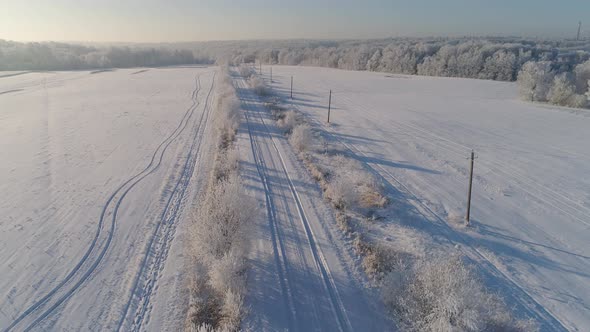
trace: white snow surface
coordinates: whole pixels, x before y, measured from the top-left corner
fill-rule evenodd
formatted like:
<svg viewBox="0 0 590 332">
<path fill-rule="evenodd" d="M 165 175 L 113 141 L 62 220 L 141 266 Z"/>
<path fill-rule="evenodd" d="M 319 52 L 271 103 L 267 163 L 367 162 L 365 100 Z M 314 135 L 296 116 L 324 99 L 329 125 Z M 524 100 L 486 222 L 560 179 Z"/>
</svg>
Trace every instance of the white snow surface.
<svg viewBox="0 0 590 332">
<path fill-rule="evenodd" d="M 360 161 L 365 163 L 385 182 L 394 205 L 404 207 L 407 211 L 394 217 L 408 220 L 409 224 L 437 239 L 460 248 L 477 264 L 490 288 L 501 293 L 518 314 L 538 319 L 544 331 L 567 330 L 584 332 L 590 325 L 590 175 L 590 112 L 519 101 L 515 83 L 466 79 L 411 76 L 305 67 L 273 66 L 273 90 L 306 116 L 310 122 L 330 133 L 330 137 L 346 145 Z M 460 226 L 465 214 L 469 169 L 468 158 L 472 149 L 476 152 L 471 227 Z M 331 125 L 326 125 L 329 90 L 332 90 Z M 386 219 L 378 234 L 387 241 L 391 240 Z M 294 99 L 290 100 L 291 76 L 294 80 Z M 269 66 L 263 67 L 264 77 L 269 82 Z"/>
<path fill-rule="evenodd" d="M 214 68 L 183 68 L 137 69 L 91 72 L 87 71 L 10 73 L 0 76 L 0 324 L 1 330 L 134 330 L 171 331 L 181 329 L 187 304 L 187 278 L 192 272 L 184 270 L 183 243 L 188 206 L 203 185 L 212 153 L 210 115 Z M 590 324 L 590 130 L 590 113 L 519 101 L 514 83 L 448 78 L 420 77 L 317 68 L 273 66 L 273 89 L 288 101 L 291 75 L 295 84 L 292 106 L 305 114 L 314 126 L 323 128 L 381 177 L 399 214 L 381 219 L 372 236 L 397 239 L 392 218 L 401 218 L 438 241 L 455 245 L 477 264 L 490 288 L 501 293 L 518 313 L 539 320 L 543 331 L 584 331 Z M 255 226 L 248 279 L 250 313 L 243 326 L 257 330 L 392 330 L 394 325 L 385 318 L 377 296 L 369 289 L 335 223 L 330 208 L 261 103 L 240 78 L 236 78 L 246 117 L 237 137 L 245 186 L 260 200 L 265 217 Z M 467 158 L 472 148 L 476 154 L 471 228 L 458 225 L 464 214 L 469 170 Z M 329 89 L 333 90 L 330 126 L 325 125 Z"/>
<path fill-rule="evenodd" d="M 191 201 L 203 182 L 200 175 L 206 173 L 202 155 L 208 154 L 208 115 L 215 68 L 186 68 L 134 69 L 94 72 L 84 71 L 29 73 L 0 77 L 0 328 L 18 331 L 30 328 L 34 330 L 176 330 L 182 325 L 187 302 L 183 268 L 183 247 L 181 243 L 187 203 Z"/>
<path fill-rule="evenodd" d="M 250 265 L 246 303 L 250 311 L 243 324 L 246 331 L 387 331 L 392 329 L 393 323 L 388 319 L 378 297 L 365 287 L 366 281 L 353 267 L 354 259 L 343 241 L 329 204 L 323 200 L 321 190 L 299 162 L 283 133 L 259 98 L 241 77 L 236 77 L 233 83 L 237 86 L 245 118 L 238 135 L 237 145 L 243 160 L 240 170 L 246 186 L 261 203 L 263 216 L 253 227 L 253 244 L 248 256 Z"/>
</svg>

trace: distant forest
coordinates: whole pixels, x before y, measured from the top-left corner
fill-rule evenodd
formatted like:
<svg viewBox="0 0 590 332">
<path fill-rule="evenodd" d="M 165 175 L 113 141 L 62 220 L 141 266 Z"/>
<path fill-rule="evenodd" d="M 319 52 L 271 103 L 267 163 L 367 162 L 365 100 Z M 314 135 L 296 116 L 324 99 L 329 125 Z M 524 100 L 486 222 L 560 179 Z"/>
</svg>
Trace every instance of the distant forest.
<svg viewBox="0 0 590 332">
<path fill-rule="evenodd" d="M 0 40 L 0 70 L 60 70 L 168 66 L 172 65 L 226 63 L 237 65 L 243 63 L 252 63 L 317 66 L 352 70 L 375 71 L 402 74 L 485 79 L 503 81 L 519 81 L 523 98 L 538 101 L 548 101 L 565 106 L 588 107 L 587 99 L 582 99 L 588 91 L 588 81 L 590 77 L 590 40 L 581 41 L 483 37 L 479 38 L 396 38 L 373 40 L 353 40 L 335 41 L 313 40 L 261 40 L 115 45 L 94 44 L 80 45 L 53 42 L 27 43 Z M 572 100 L 567 94 L 576 95 Z"/>
</svg>

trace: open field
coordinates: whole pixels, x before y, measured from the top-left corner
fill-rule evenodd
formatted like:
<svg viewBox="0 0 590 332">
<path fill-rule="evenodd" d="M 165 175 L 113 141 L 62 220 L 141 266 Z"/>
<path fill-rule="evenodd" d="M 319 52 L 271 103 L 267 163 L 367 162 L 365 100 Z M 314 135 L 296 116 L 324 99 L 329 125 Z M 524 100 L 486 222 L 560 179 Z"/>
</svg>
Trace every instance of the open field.
<svg viewBox="0 0 590 332">
<path fill-rule="evenodd" d="M 35 328 L 41 330 L 138 330 L 147 326 L 151 330 L 175 329 L 174 324 L 182 324 L 182 311 L 186 304 L 182 237 L 186 202 L 191 202 L 202 181 L 199 175 L 209 148 L 207 134 L 215 68 L 185 68 L 135 69 L 94 72 L 85 71 L 28 73 L 0 78 L 0 248 L 0 327 L 12 330 Z"/>
<path fill-rule="evenodd" d="M 213 122 L 218 80 L 215 67 L 182 67 L 56 72 L 7 72 L 0 81 L 0 328 L 10 330 L 179 330 L 183 326 L 189 301 L 189 278 L 197 276 L 186 256 L 189 216 L 200 206 L 194 202 L 209 179 L 217 141 Z M 266 66 L 262 77 L 282 100 L 281 105 L 302 113 L 313 130 L 321 130 L 324 136 L 306 144 L 333 152 L 342 149 L 379 179 L 390 204 L 367 219 L 364 237 L 377 242 L 412 246 L 417 238 L 428 250 L 455 248 L 475 263 L 489 289 L 500 294 L 519 317 L 531 317 L 538 321 L 542 331 L 583 330 L 590 325 L 590 149 L 590 112 L 519 101 L 515 83 L 466 79 L 423 77 L 305 67 L 273 66 L 273 83 Z M 363 272 L 350 240 L 341 234 L 332 208 L 262 99 L 234 67 L 230 81 L 237 90 L 233 106 L 240 121 L 234 142 L 241 184 L 261 208 L 251 227 L 245 274 L 247 315 L 241 325 L 254 330 L 394 330 L 376 288 Z M 471 227 L 463 226 L 469 169 L 468 158 L 472 148 L 476 154 Z M 331 125 L 326 124 L 329 90 L 332 90 Z M 290 99 L 291 75 L 294 79 L 294 99 Z M 202 221 L 192 218 L 194 228 Z"/>
</svg>

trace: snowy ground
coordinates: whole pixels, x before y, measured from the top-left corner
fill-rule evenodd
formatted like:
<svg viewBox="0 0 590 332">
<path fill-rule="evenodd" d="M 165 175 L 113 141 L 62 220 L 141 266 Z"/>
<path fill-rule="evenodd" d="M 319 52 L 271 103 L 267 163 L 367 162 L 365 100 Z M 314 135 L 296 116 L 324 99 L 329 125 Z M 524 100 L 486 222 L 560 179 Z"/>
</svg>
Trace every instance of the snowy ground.
<svg viewBox="0 0 590 332">
<path fill-rule="evenodd" d="M 187 206 L 204 183 L 212 149 L 209 117 L 214 80 L 214 68 L 176 68 L 28 73 L 8 72 L 0 76 L 0 311 L 1 330 L 178 330 L 183 322 L 187 299 L 183 236 Z M 315 68 L 275 66 L 273 88 L 287 100 L 291 75 L 295 84 L 294 106 L 383 178 L 394 207 L 404 211 L 386 217 L 373 231 L 373 236 L 396 239 L 394 218 L 401 218 L 441 242 L 459 247 L 480 266 L 490 286 L 506 297 L 510 306 L 541 321 L 543 330 L 583 330 L 590 326 L 590 150 L 590 113 L 518 101 L 515 84 L 475 80 L 405 76 Z M 234 78 L 246 117 L 239 131 L 237 144 L 244 161 L 241 168 L 246 186 L 259 199 L 266 217 L 257 224 L 250 262 L 248 305 L 251 311 L 244 324 L 256 330 L 391 330 L 377 299 L 356 267 L 355 259 L 336 227 L 330 208 L 262 104 L 241 78 Z M 466 197 L 469 150 L 477 151 L 471 228 L 460 227 Z M 331 126 L 325 126 L 329 89 L 333 89 Z"/>
<path fill-rule="evenodd" d="M 201 185 L 208 152 L 209 114 L 214 68 L 186 68 L 136 69 L 94 72 L 85 71 L 30 73 L 0 76 L 0 251 L 0 329 L 23 330 L 31 327 L 37 330 L 140 330 L 175 330 L 185 317 L 182 312 L 186 302 L 181 243 L 186 202 L 190 202 Z"/>
<path fill-rule="evenodd" d="M 516 85 L 511 83 L 464 79 L 420 77 L 302 67 L 273 66 L 274 90 L 288 100 L 291 76 L 294 76 L 294 99 L 291 104 L 309 117 L 312 122 L 330 132 L 332 137 L 352 150 L 356 157 L 377 172 L 388 185 L 395 204 L 413 209 L 416 213 L 403 216 L 430 226 L 419 228 L 438 239 L 458 246 L 481 267 L 491 287 L 504 295 L 510 306 L 541 321 L 543 330 L 562 330 L 583 331 L 590 325 L 590 144 L 590 113 L 518 101 Z M 469 167 L 467 158 L 473 148 L 476 155 L 471 228 L 459 226 L 465 210 Z M 327 115 L 328 91 L 332 89 L 332 126 L 324 126 Z M 388 224 L 379 229 L 379 236 L 388 237 Z M 269 80 L 269 69 L 265 67 L 265 78 Z"/>
<path fill-rule="evenodd" d="M 392 323 L 388 321 L 374 294 L 370 294 L 364 285 L 363 277 L 351 269 L 352 261 L 350 253 L 344 246 L 338 230 L 332 227 L 335 223 L 330 207 L 322 198 L 321 191 L 296 158 L 283 134 L 263 104 L 241 77 L 235 77 L 234 82 L 243 107 L 245 122 L 240 129 L 237 143 L 244 160 L 240 168 L 245 185 L 257 198 L 263 207 L 264 215 L 255 226 L 253 243 L 250 255 L 251 271 L 248 276 L 248 292 L 246 302 L 250 309 L 250 314 L 243 323 L 245 327 L 254 331 L 383 331 L 391 330 Z"/>
</svg>

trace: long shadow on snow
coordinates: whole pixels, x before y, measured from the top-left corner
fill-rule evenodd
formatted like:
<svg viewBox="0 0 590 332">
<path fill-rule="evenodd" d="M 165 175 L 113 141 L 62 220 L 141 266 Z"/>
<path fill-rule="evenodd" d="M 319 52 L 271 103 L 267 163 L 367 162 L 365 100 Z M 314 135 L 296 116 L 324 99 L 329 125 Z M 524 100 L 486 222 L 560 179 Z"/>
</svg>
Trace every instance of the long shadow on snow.
<svg viewBox="0 0 590 332">
<path fill-rule="evenodd" d="M 433 213 L 419 211 L 411 202 L 420 200 L 413 195 L 404 193 L 391 183 L 369 164 L 374 162 L 359 156 L 349 149 L 345 153 L 350 157 L 366 163 L 366 167 L 383 183 L 392 201 L 399 224 L 428 234 L 436 241 L 441 244 L 447 243 L 464 245 L 470 247 L 484 247 L 493 252 L 500 252 L 523 260 L 527 262 L 555 269 L 560 269 L 556 263 L 495 241 L 476 239 L 466 233 L 458 235 L 447 226 L 445 221 Z M 511 281 L 507 279 L 494 267 L 484 262 L 474 265 L 485 267 L 478 269 L 486 285 L 501 295 L 513 308 L 518 316 L 528 316 L 539 322 L 542 331 L 567 331 L 564 327 L 529 296 Z M 331 133 L 325 139 L 336 140 Z M 575 273 L 562 267 L 561 271 Z M 397 221 L 389 220 L 388 222 L 394 223 Z M 534 310 L 528 310 L 531 306 Z"/>
<path fill-rule="evenodd" d="M 437 242 L 444 243 L 460 244 L 471 247 L 483 247 L 492 252 L 496 252 L 519 259 L 525 262 L 534 264 L 566 273 L 572 273 L 584 277 L 589 276 L 560 265 L 543 257 L 494 241 L 477 239 L 466 233 L 457 234 L 435 213 L 427 213 L 419 211 L 411 202 L 420 200 L 412 195 L 401 192 L 369 164 L 374 164 L 399 168 L 403 168 L 431 174 L 440 174 L 440 172 L 404 163 L 398 163 L 380 158 L 367 158 L 347 149 L 344 153 L 350 157 L 364 163 L 374 175 L 384 183 L 395 207 L 396 216 L 400 218 L 399 223 L 407 227 L 419 230 L 428 234 Z M 493 266 L 485 261 L 475 265 L 485 267 L 479 269 L 486 285 L 501 294 L 507 303 L 513 306 L 517 315 L 522 316 L 528 316 L 538 321 L 542 331 L 565 331 L 564 327 L 541 306 L 534 301 L 529 295 L 504 276 Z M 354 145 L 360 142 L 364 144 L 372 144 L 371 139 L 331 132 L 323 136 L 328 140 L 336 143 L 343 141 L 348 144 Z M 272 89 L 274 93 L 284 100 L 290 100 L 290 95 L 286 94 L 284 89 Z M 304 106 L 303 103 L 291 102 L 297 106 Z M 323 107 L 312 103 L 309 107 Z M 309 117 L 310 115 L 303 113 L 304 117 Z"/>
<path fill-rule="evenodd" d="M 289 192 L 290 188 L 281 175 L 283 169 L 266 169 L 265 173 L 275 202 L 282 201 L 287 210 L 287 214 L 274 220 L 278 222 L 283 218 L 282 227 L 289 226 L 292 231 L 296 226 L 298 230 L 293 232 L 291 236 L 287 236 L 279 229 L 278 236 L 288 243 L 298 243 L 301 249 L 301 241 L 308 241 L 306 233 L 303 229 L 299 229 L 299 221 L 294 219 L 294 211 L 289 212 L 289 206 L 286 202 L 293 199 Z M 355 288 L 356 282 L 348 283 L 349 280 L 356 280 L 348 266 L 344 263 L 343 268 L 346 276 L 343 280 L 334 275 L 334 282 L 341 298 L 345 299 L 345 303 L 356 303 L 356 306 L 365 308 L 369 304 L 364 301 L 364 296 L 359 288 Z M 262 107 L 246 107 L 247 112 L 255 113 L 265 119 L 266 125 L 253 123 L 249 125 L 251 134 L 253 139 L 260 137 L 270 136 L 274 139 L 285 140 L 284 132 L 278 128 L 268 112 Z M 338 246 L 334 241 L 332 231 L 324 223 L 336 224 L 332 213 L 324 204 L 315 204 L 316 199 L 312 199 L 309 203 L 309 212 L 318 216 L 330 216 L 330 220 L 320 223 L 327 237 L 325 240 L 314 239 L 315 245 L 320 246 Z M 303 196 L 316 197 L 322 203 L 321 189 L 313 181 L 305 182 L 292 179 L 293 184 Z M 370 326 L 377 323 L 367 317 L 358 317 L 354 314 L 361 311 L 353 310 L 347 310 L 347 314 L 353 323 L 363 322 Z M 260 102 L 250 89 L 242 89 L 241 98 L 242 102 L 248 100 L 256 104 L 260 104 Z M 251 169 L 257 166 L 252 163 L 244 163 L 242 170 L 256 180 L 253 174 L 258 173 Z M 341 251 L 348 251 L 345 247 L 335 253 L 341 261 L 345 260 Z M 310 279 L 308 271 L 301 277 L 294 278 L 297 280 Z M 267 232 L 271 232 L 268 224 L 266 224 Z M 274 265 L 271 261 L 264 266 Z M 380 312 L 377 308 L 373 308 L 375 313 Z M 276 173 L 280 176 L 274 176 L 268 173 Z M 289 224 L 285 225 L 285 215 Z M 279 195 L 279 190 L 286 194 Z M 306 285 L 302 290 L 309 289 Z M 297 297 L 296 291 L 293 296 Z M 249 130 L 242 127 L 242 130 Z M 254 190 L 261 190 L 259 187 Z M 320 318 L 321 322 L 325 317 Z M 324 308 L 321 312 L 328 309 Z M 350 287 L 344 285 L 350 284 Z"/>
</svg>

